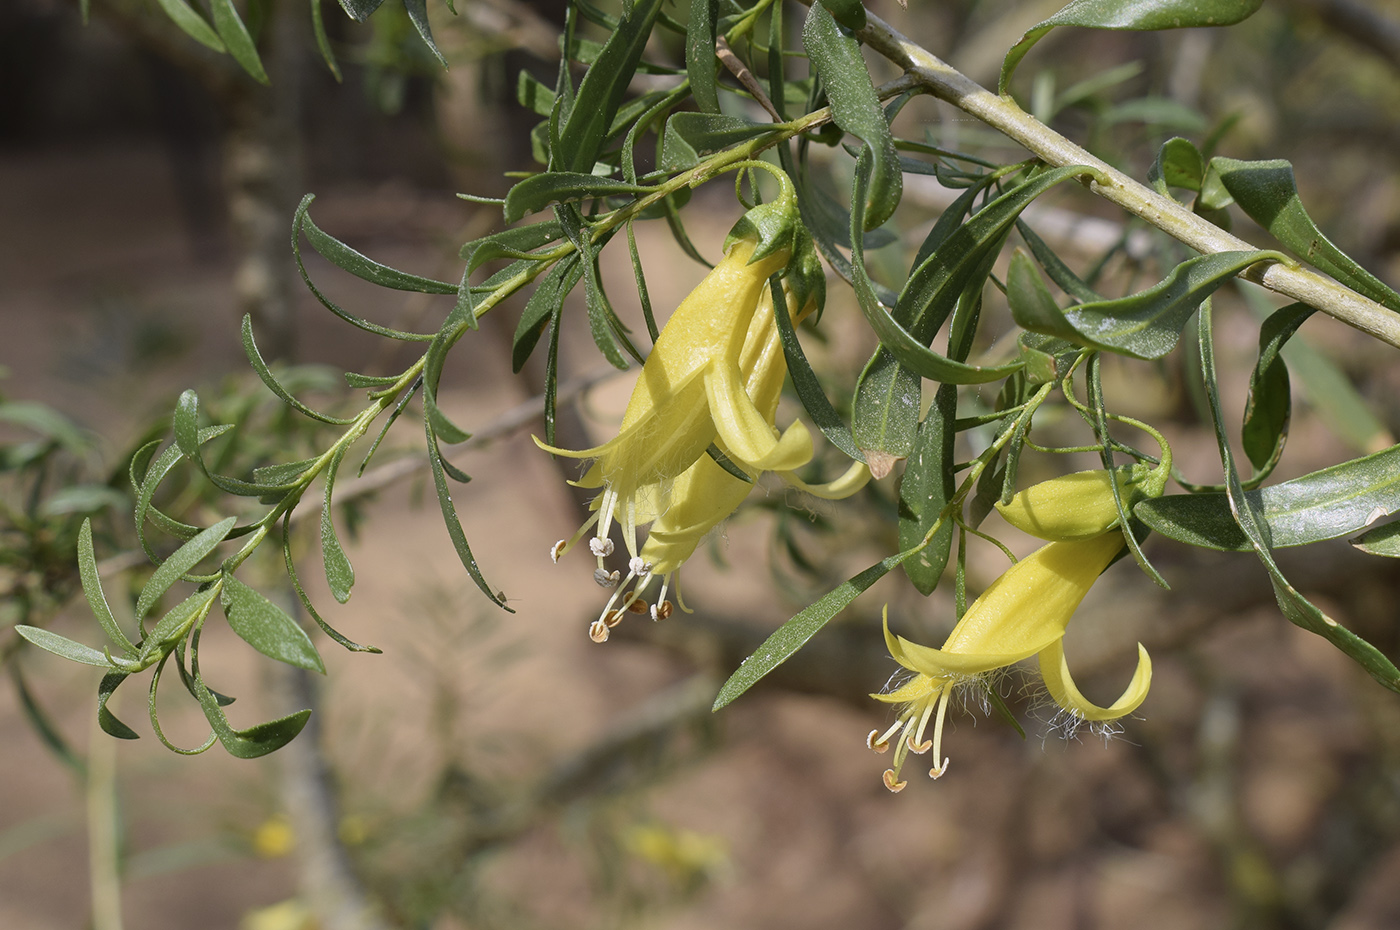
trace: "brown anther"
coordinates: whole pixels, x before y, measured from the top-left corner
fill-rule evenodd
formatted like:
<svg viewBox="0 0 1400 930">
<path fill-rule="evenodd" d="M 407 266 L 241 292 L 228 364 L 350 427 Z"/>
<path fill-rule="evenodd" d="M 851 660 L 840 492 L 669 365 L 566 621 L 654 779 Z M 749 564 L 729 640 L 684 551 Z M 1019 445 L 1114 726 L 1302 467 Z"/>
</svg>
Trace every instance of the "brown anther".
<svg viewBox="0 0 1400 930">
<path fill-rule="evenodd" d="M 930 778 L 937 780 L 947 771 L 950 760 L 945 757 L 942 764 L 931 769 L 929 773 Z"/>
<path fill-rule="evenodd" d="M 648 605 L 638 597 L 629 603 L 627 609 L 634 614 L 645 614 L 648 610 Z"/>
<path fill-rule="evenodd" d="M 652 615 L 654 620 L 665 620 L 673 613 L 673 604 L 668 600 L 664 600 L 652 609 Z"/>
<path fill-rule="evenodd" d="M 882 754 L 888 751 L 890 747 L 888 740 L 877 740 L 880 731 L 872 729 L 867 737 L 867 747 L 873 751 Z"/>
<path fill-rule="evenodd" d="M 883 781 L 888 790 L 894 793 L 898 793 L 907 785 L 907 781 L 896 781 L 897 776 L 893 769 L 887 769 L 883 774 Z"/>
<path fill-rule="evenodd" d="M 624 614 L 622 610 L 612 610 L 606 614 L 603 620 L 607 628 L 612 628 L 618 625 L 623 618 Z"/>
<path fill-rule="evenodd" d="M 594 642 L 600 644 L 606 642 L 609 637 L 609 630 L 602 620 L 597 620 L 590 625 L 589 632 L 590 639 Z"/>
<path fill-rule="evenodd" d="M 567 539 L 559 539 L 553 546 L 550 553 L 552 561 L 556 564 L 567 545 Z"/>
<path fill-rule="evenodd" d="M 909 750 L 916 754 L 921 754 L 925 753 L 931 749 L 933 745 L 933 740 L 926 740 L 922 743 L 915 743 L 915 734 L 910 734 L 907 738 L 906 742 Z"/>
</svg>

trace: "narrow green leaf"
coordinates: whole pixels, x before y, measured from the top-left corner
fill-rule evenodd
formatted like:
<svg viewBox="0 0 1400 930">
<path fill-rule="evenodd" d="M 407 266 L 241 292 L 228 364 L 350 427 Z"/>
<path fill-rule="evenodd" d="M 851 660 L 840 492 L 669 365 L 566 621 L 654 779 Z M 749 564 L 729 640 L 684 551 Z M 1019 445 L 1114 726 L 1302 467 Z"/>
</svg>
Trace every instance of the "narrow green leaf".
<svg viewBox="0 0 1400 930">
<path fill-rule="evenodd" d="M 761 136 L 777 132 L 773 124 L 756 122 L 732 115 L 683 111 L 674 114 L 666 121 L 661 147 L 660 167 L 671 172 L 686 170 L 698 164 L 704 156 Z"/>
<path fill-rule="evenodd" d="M 275 377 L 262 357 L 256 345 L 252 329 L 251 314 L 245 314 L 241 327 L 241 333 L 245 354 L 253 368 L 263 382 L 273 394 L 297 411 L 310 418 L 331 425 L 346 425 L 355 422 L 355 418 L 342 418 L 325 415 L 313 410 L 291 395 Z"/>
<path fill-rule="evenodd" d="M 641 57 L 662 4 L 661 0 L 637 0 L 628 16 L 619 23 L 606 42 L 580 84 L 567 116 L 559 125 L 557 144 L 551 145 L 551 168 L 564 172 L 590 172 L 596 160 L 615 114 L 641 61 Z M 508 199 L 506 211 L 508 217 L 513 213 Z M 514 214 L 517 220 L 524 212 Z"/>
<path fill-rule="evenodd" d="M 1095 353 L 1088 361 L 1086 378 L 1088 398 L 1094 414 L 1094 430 L 1104 471 L 1113 476 L 1117 471 L 1114 459 L 1114 443 L 1109 428 L 1109 423 L 1101 378 L 1101 355 Z M 1170 589 L 1169 585 L 1147 558 L 1136 535 L 1128 508 L 1130 501 L 1126 499 L 1118 482 L 1114 480 L 1109 482 L 1119 521 L 1119 528 L 1135 560 L 1143 572 L 1163 589 Z M 1014 486 L 1014 475 L 1010 475 L 1002 499 L 1003 503 L 1009 503 Z"/>
<path fill-rule="evenodd" d="M 139 739 L 139 734 L 118 719 L 108 708 L 108 703 L 116 688 L 129 677 L 127 673 L 118 671 L 105 674 L 99 685 L 98 696 L 98 724 L 104 732 L 116 738 L 131 740 Z"/>
<path fill-rule="evenodd" d="M 520 181 L 507 193 L 504 209 L 505 222 L 514 223 L 529 214 L 535 213 L 557 203 L 568 203 L 611 196 L 643 194 L 651 192 L 651 188 L 615 179 L 575 172 L 549 172 L 531 176 Z"/>
<path fill-rule="evenodd" d="M 531 252 L 563 237 L 563 230 L 557 221 L 549 220 L 502 231 L 465 244 L 460 251 L 461 258 L 467 262 L 468 271 L 472 272 L 488 262 L 502 258 L 518 259 L 531 257 Z"/>
<path fill-rule="evenodd" d="M 348 387 L 357 389 L 366 388 L 383 388 L 395 384 L 401 379 L 402 375 L 375 376 L 352 372 L 345 372 L 344 377 Z"/>
<path fill-rule="evenodd" d="M 310 4 L 313 32 L 318 49 L 324 61 L 337 83 L 343 83 L 343 77 L 326 31 L 321 6 L 323 0 L 310 0 Z"/>
<path fill-rule="evenodd" d="M 899 483 L 898 511 L 899 517 L 899 541 L 902 549 L 910 549 L 921 543 L 936 521 L 943 519 L 942 524 L 929 544 L 902 564 L 903 570 L 919 592 L 927 597 L 936 588 L 945 570 L 950 553 L 954 523 L 942 516 L 955 491 L 953 460 L 957 398 L 957 386 L 944 384 L 940 386 L 923 422 L 919 426 L 914 448 Z"/>
<path fill-rule="evenodd" d="M 863 192 L 868 198 L 864 203 L 862 231 L 874 229 L 884 224 L 893 213 L 901 198 L 903 173 L 884 112 L 880 105 L 869 71 L 856 40 L 842 33 L 830 11 L 820 3 L 813 3 L 803 28 L 803 41 L 813 68 L 820 77 L 831 103 L 833 120 L 840 128 L 863 140 L 871 159 L 870 179 Z"/>
<path fill-rule="evenodd" d="M 243 759 L 258 758 L 281 748 L 297 736 L 304 727 L 312 711 L 307 709 L 242 730 L 236 730 L 232 727 L 213 693 L 196 670 L 194 678 L 200 704 L 219 741 L 232 756 Z"/>
<path fill-rule="evenodd" d="M 1071 26 L 1115 30 L 1152 31 L 1177 28 L 1233 25 L 1244 20 L 1260 8 L 1263 0 L 1074 0 L 1053 16 L 1028 30 L 1004 57 L 997 93 L 1005 95 L 1016 67 L 1034 45 L 1056 26 Z"/>
<path fill-rule="evenodd" d="M 1351 545 L 1369 554 L 1393 558 L 1400 558 L 1400 521 L 1392 521 L 1373 529 L 1350 541 Z"/>
<path fill-rule="evenodd" d="M 204 18 L 183 0 L 157 0 L 162 9 L 173 22 L 188 35 L 215 52 L 223 53 L 228 50 L 214 29 Z"/>
<path fill-rule="evenodd" d="M 90 608 L 104 631 L 112 641 L 128 655 L 135 655 L 137 650 L 118 625 L 106 600 L 97 567 L 90 520 L 85 518 L 80 529 L 77 548 L 81 587 Z"/>
<path fill-rule="evenodd" d="M 132 461 L 131 482 L 139 488 L 134 513 L 135 525 L 139 541 L 150 560 L 158 563 L 160 559 L 146 538 L 145 527 L 148 520 L 164 531 L 178 538 L 191 539 L 199 532 L 201 528 L 174 520 L 152 505 L 153 496 L 166 476 L 185 457 L 177 444 L 167 447 L 157 459 L 148 466 L 143 477 L 137 478 L 138 460 L 145 457 L 146 450 L 153 450 L 160 442 L 156 441 L 144 448 Z M 199 430 L 195 439 L 200 445 L 232 429 L 229 424 Z"/>
<path fill-rule="evenodd" d="M 324 569 L 330 591 L 339 603 L 346 603 L 350 597 L 355 578 L 353 568 L 342 547 L 332 519 L 332 505 L 333 487 L 344 453 L 344 448 L 334 456 L 327 469 L 324 484 L 320 531 Z"/>
<path fill-rule="evenodd" d="M 1282 575 L 1271 555 L 1271 526 L 1263 520 L 1258 507 L 1246 496 L 1235 468 L 1221 409 L 1216 373 L 1210 304 L 1203 306 L 1199 326 L 1202 366 L 1223 468 L 1229 504 L 1236 521 L 1269 574 L 1280 609 L 1290 622 L 1325 638 L 1360 665 L 1380 683 L 1392 691 L 1400 692 L 1400 670 L 1373 645 L 1345 628 L 1302 596 Z M 1392 480 L 1400 481 L 1400 469 L 1391 467 Z M 1392 506 L 1398 499 L 1392 494 Z"/>
<path fill-rule="evenodd" d="M 314 248 L 334 264 L 375 283 L 386 276 L 374 268 L 365 267 L 377 265 L 345 245 L 321 232 L 310 219 L 308 212 L 309 205 L 314 201 L 314 195 L 306 194 L 293 218 L 291 242 L 294 259 L 305 284 L 320 303 L 338 317 L 362 330 L 388 338 L 403 341 L 431 341 L 433 334 L 408 333 L 384 327 L 349 313 L 324 295 L 311 279 L 301 255 L 301 234 L 304 229 Z M 396 288 L 431 293 L 456 294 L 458 289 L 456 285 L 422 279 L 432 285 L 433 289 L 424 291 L 428 285 Z M 393 284 L 384 284 L 388 287 L 397 287 Z M 404 274 L 387 269 L 397 275 Z"/>
<path fill-rule="evenodd" d="M 542 278 L 523 310 L 514 335 L 512 349 L 512 369 L 515 374 L 520 372 L 564 299 L 582 277 L 583 273 L 576 254 L 572 254 L 554 265 Z"/>
<path fill-rule="evenodd" d="M 314 608 L 300 581 L 291 553 L 290 526 L 290 512 L 282 521 L 282 547 L 285 569 L 303 607 L 327 635 L 340 645 L 350 651 L 377 654 L 383 653 L 381 649 L 371 646 L 362 645 L 348 639 L 327 623 Z"/>
<path fill-rule="evenodd" d="M 215 28 L 231 55 L 249 75 L 259 82 L 266 85 L 270 83 L 262 64 L 255 45 L 248 31 L 231 0 L 210 0 L 210 7 Z"/>
<path fill-rule="evenodd" d="M 1225 188 L 1244 211 L 1279 241 L 1306 261 L 1360 293 L 1396 312 L 1400 312 L 1400 295 L 1358 264 L 1334 245 L 1317 227 L 1302 205 L 1291 164 L 1285 160 L 1245 161 L 1216 157 L 1211 162 Z"/>
<path fill-rule="evenodd" d="M 516 99 L 520 105 L 542 117 L 548 117 L 553 109 L 555 98 L 554 91 L 523 68 L 518 75 Z"/>
<path fill-rule="evenodd" d="M 1036 260 L 1058 287 L 1081 303 L 1097 302 L 1104 298 L 1082 281 L 1024 221 L 1018 218 L 1016 222 L 1017 229 L 1029 247 Z"/>
<path fill-rule="evenodd" d="M 163 595 L 178 581 L 216 548 L 228 535 L 236 523 L 236 517 L 229 517 L 200 532 L 174 552 L 170 557 L 160 564 L 147 582 L 138 598 L 135 613 L 138 620 L 145 617 Z"/>
<path fill-rule="evenodd" d="M 1268 531 L 1271 548 L 1299 546 L 1357 533 L 1381 517 L 1400 511 L 1400 445 L 1373 454 L 1345 462 L 1275 485 L 1241 493 Z M 1233 525 L 1228 495 L 1219 492 L 1168 496 L 1138 503 L 1133 513 L 1155 531 L 1188 544 L 1227 551 L 1245 551 L 1251 548 L 1250 540 Z"/>
<path fill-rule="evenodd" d="M 1160 359 L 1174 349 L 1187 322 L 1204 300 L 1229 279 L 1258 261 L 1282 259 L 1280 253 L 1259 251 L 1218 252 L 1187 260 L 1172 270 L 1165 279 L 1147 290 L 1125 297 L 1075 305 L 1058 312 L 1051 306 L 1023 304 L 1013 310 L 1013 317 L 1022 328 L 1066 339 L 1077 344 L 1096 347 L 1141 359 Z"/>
<path fill-rule="evenodd" d="M 713 710 L 718 711 L 732 702 L 796 652 L 836 615 L 877 581 L 914 553 L 908 550 L 889 557 L 866 569 L 834 589 L 787 621 L 747 658 L 723 685 L 713 705 Z"/>
<path fill-rule="evenodd" d="M 718 6 L 717 0 L 690 0 L 688 26 L 686 32 L 686 69 L 695 103 L 702 112 L 717 115 L 720 111 L 717 90 L 716 21 Z"/>
<path fill-rule="evenodd" d="M 795 389 L 809 416 L 830 442 L 848 456 L 857 461 L 864 461 L 863 455 L 855 444 L 851 431 L 829 401 L 820 380 L 812 369 L 801 346 L 789 315 L 780 313 L 774 315 L 782 342 L 788 370 Z M 774 280 L 770 280 L 774 300 L 781 300 L 781 286 Z"/>
<path fill-rule="evenodd" d="M 659 337 L 659 329 L 655 319 L 644 272 L 636 242 L 633 221 L 629 221 L 626 226 L 630 258 L 640 305 L 650 340 L 654 344 Z"/>
<path fill-rule="evenodd" d="M 427 13 L 426 0 L 403 0 L 404 6 L 410 20 L 423 42 L 442 65 L 447 68 L 448 63 L 433 39 Z"/>
<path fill-rule="evenodd" d="M 481 572 L 469 545 L 452 499 L 436 437 L 430 423 L 425 423 L 427 435 L 427 448 L 436 491 L 445 526 L 460 560 L 474 582 L 495 604 L 508 612 L 515 612 L 505 604 L 505 594 L 492 591 Z"/>
<path fill-rule="evenodd" d="M 878 480 L 889 474 L 897 461 L 905 459 L 911 454 L 917 434 L 921 401 L 922 379 L 896 359 L 889 351 L 879 347 L 863 370 L 857 382 L 852 409 L 852 439 L 871 468 L 872 477 Z"/>
<path fill-rule="evenodd" d="M 34 645 L 60 657 L 84 664 L 111 670 L 114 666 L 104 653 L 45 629 L 22 624 L 14 625 L 14 630 L 22 637 Z"/>
<path fill-rule="evenodd" d="M 224 573 L 221 602 L 230 626 L 237 635 L 264 655 L 287 664 L 324 674 L 324 665 L 314 646 L 300 625 L 284 611 L 260 593 L 244 584 L 234 576 Z"/>
<path fill-rule="evenodd" d="M 1242 442 L 1244 451 L 1258 473 L 1267 474 L 1279 460 L 1286 441 L 1291 413 L 1291 392 L 1288 370 L 1280 354 L 1283 346 L 1314 311 L 1304 304 L 1296 303 L 1279 310 L 1267 319 L 1260 329 L 1258 361 L 1251 374 L 1249 392 L 1243 419 Z"/>
<path fill-rule="evenodd" d="M 457 285 L 403 272 L 375 261 L 322 231 L 311 219 L 308 210 L 316 195 L 308 194 L 303 199 L 297 211 L 294 231 L 304 232 L 308 241 L 318 253 L 339 268 L 357 277 L 382 287 L 399 290 L 432 294 L 457 294 Z"/>
</svg>

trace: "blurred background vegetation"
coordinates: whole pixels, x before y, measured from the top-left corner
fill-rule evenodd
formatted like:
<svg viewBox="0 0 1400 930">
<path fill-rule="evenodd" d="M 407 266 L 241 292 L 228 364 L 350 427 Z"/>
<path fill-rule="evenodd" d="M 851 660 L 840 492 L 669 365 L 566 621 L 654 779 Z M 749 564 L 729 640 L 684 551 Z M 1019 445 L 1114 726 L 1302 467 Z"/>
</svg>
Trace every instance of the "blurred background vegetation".
<svg viewBox="0 0 1400 930">
<path fill-rule="evenodd" d="M 431 9 L 446 72 L 428 54 L 397 4 L 358 25 L 325 8 L 343 83 L 318 58 L 302 4 L 263 3 L 271 91 L 177 33 L 149 4 L 95 0 L 89 25 L 62 0 L 17 0 L 0 7 L 0 534 L 0 658 L 13 684 L 0 692 L 0 927 L 191 928 L 507 927 L 1000 928 L 1388 928 L 1400 926 L 1400 705 L 1325 643 L 1284 623 L 1252 558 L 1148 543 L 1176 590 L 1164 594 L 1123 570 L 1096 586 L 1069 638 L 1088 688 L 1123 681 L 1130 643 L 1141 639 L 1157 662 L 1152 696 L 1122 737 L 1104 746 L 1066 744 L 1033 719 L 1026 741 L 997 722 L 960 717 L 950 776 L 890 797 L 861 741 L 886 716 L 869 699 L 893 670 L 876 633 L 881 596 L 931 631 L 949 621 L 948 603 L 877 591 L 754 694 L 717 717 L 708 712 L 718 681 L 803 599 L 889 550 L 890 489 L 870 490 L 863 507 L 737 516 L 686 581 L 696 616 L 627 626 L 603 649 L 582 634 L 599 603 L 590 578 L 547 563 L 547 547 L 576 525 L 579 501 L 525 435 L 540 375 L 508 376 L 514 311 L 490 322 L 452 364 L 450 402 L 478 432 L 458 505 L 482 559 L 519 613 L 494 612 L 462 576 L 413 460 L 380 483 L 342 492 L 362 587 L 327 619 L 383 656 L 323 651 L 330 673 L 322 682 L 264 670 L 237 649 L 215 674 L 258 712 L 316 703 L 318 727 L 269 759 L 177 758 L 149 738 L 121 744 L 94 733 L 90 671 L 20 646 L 13 623 L 44 625 L 90 642 L 91 617 L 76 593 L 76 528 L 93 515 L 100 557 L 135 589 L 146 563 L 134 557 L 125 461 L 141 442 L 163 434 L 178 390 L 197 386 L 215 418 L 259 439 L 243 468 L 302 456 L 312 429 L 284 413 L 246 368 L 236 321 L 252 311 L 265 355 L 299 363 L 298 383 L 329 406 L 343 396 L 336 370 L 395 371 L 393 352 L 325 315 L 296 278 L 287 239 L 296 200 L 315 191 L 319 225 L 377 259 L 420 274 L 457 275 L 457 245 L 499 224 L 499 212 L 452 196 L 503 192 L 502 171 L 529 167 L 532 118 L 512 101 L 519 69 L 551 73 L 561 7 L 549 2 L 459 0 L 457 16 Z M 1308 209 L 1338 245 L 1391 283 L 1400 275 L 1400 2 L 1279 0 L 1230 30 L 1143 34 L 1055 31 L 1025 63 L 1016 83 L 1028 110 L 1140 178 L 1165 137 L 1182 134 L 1231 157 L 1292 159 Z M 1355 396 L 1309 404 L 1307 378 L 1282 478 L 1390 443 L 1400 426 L 1400 368 L 1386 348 L 1324 319 L 1305 326 L 1323 372 L 1343 372 Z M 918 1 L 871 8 L 978 80 L 993 80 L 1004 50 L 1059 2 Z M 1280 560 L 1304 592 L 1392 656 L 1400 652 L 1400 578 L 1338 541 Z M 1187 476 L 1212 481 L 1213 438 L 1172 357 L 1151 372 L 1122 368 L 1124 409 L 1169 427 Z M 1063 201 L 1063 243 L 1125 283 L 1160 244 L 1101 202 Z M 395 326 L 446 312 L 427 298 L 386 294 L 311 266 L 335 297 Z M 848 387 L 873 341 L 834 292 L 823 364 Z M 672 306 L 702 272 L 661 233 L 641 243 L 658 307 Z M 1221 299 L 1241 323 L 1220 333 L 1237 406 L 1254 348 L 1248 307 Z M 621 410 L 627 379 L 575 395 L 579 432 Z M 918 112 L 942 138 L 977 144 L 980 129 L 931 106 Z M 717 190 L 691 232 L 716 243 L 734 208 Z M 939 192 L 912 187 L 901 215 L 911 231 L 937 213 Z M 171 708 L 168 727 L 177 743 L 200 740 L 202 717 Z M 581 326 L 564 377 L 590 377 L 596 366 Z M 1035 714 L 1036 699 L 1007 684 L 1017 715 Z M 194 483 L 167 492 L 191 508 L 207 493 Z M 122 695 L 125 718 L 142 718 L 136 693 Z"/>
</svg>

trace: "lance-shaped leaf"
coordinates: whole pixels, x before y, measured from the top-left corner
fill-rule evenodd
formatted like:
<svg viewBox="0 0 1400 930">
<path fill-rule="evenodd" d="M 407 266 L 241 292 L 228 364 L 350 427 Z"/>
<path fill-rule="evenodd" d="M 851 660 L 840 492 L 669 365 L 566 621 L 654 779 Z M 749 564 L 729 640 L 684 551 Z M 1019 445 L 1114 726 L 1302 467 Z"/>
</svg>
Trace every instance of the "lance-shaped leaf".
<svg viewBox="0 0 1400 930">
<path fill-rule="evenodd" d="M 140 663 L 137 668 L 149 666 L 153 662 L 164 660 L 186 636 L 202 622 L 212 605 L 218 591 L 212 588 L 197 591 L 169 610 L 155 625 L 143 642 L 139 657 Z"/>
<path fill-rule="evenodd" d="M 527 303 L 518 323 L 512 345 L 512 371 L 519 374 L 549 323 L 567 295 L 584 275 L 576 253 L 566 257 L 554 265 L 542 278 Z"/>
<path fill-rule="evenodd" d="M 865 191 L 864 230 L 872 230 L 882 225 L 893 213 L 901 198 L 903 173 L 884 112 L 880 105 L 869 70 L 855 40 L 841 32 L 830 11 L 820 3 L 813 3 L 803 29 L 803 41 L 813 67 L 821 79 L 831 103 L 833 119 L 837 126 L 863 140 L 872 160 L 870 180 Z"/>
<path fill-rule="evenodd" d="M 375 261 L 321 230 L 312 220 L 308 211 L 316 196 L 308 193 L 300 203 L 296 216 L 294 230 L 304 233 L 308 241 L 317 252 L 337 267 L 373 284 L 390 289 L 433 294 L 456 294 L 458 285 L 404 272 Z"/>
<path fill-rule="evenodd" d="M 1280 353 L 1284 345 L 1313 312 L 1313 308 L 1296 302 L 1273 313 L 1262 325 L 1259 338 L 1259 357 L 1251 376 L 1242 429 L 1242 444 L 1245 452 L 1258 473 L 1267 474 L 1277 462 L 1285 446 L 1291 414 L 1291 391 L 1288 369 Z"/>
<path fill-rule="evenodd" d="M 944 384 L 940 386 L 924 420 L 920 425 L 913 450 L 899 484 L 899 541 L 902 549 L 913 548 L 919 544 L 942 516 L 954 493 L 953 460 L 957 398 L 957 386 Z M 930 544 L 902 563 L 903 569 L 917 590 L 926 596 L 932 593 L 942 576 L 950 554 L 954 524 L 952 520 L 945 518 Z"/>
<path fill-rule="evenodd" d="M 98 703 L 98 724 L 104 732 L 116 738 L 132 740 L 138 739 L 139 735 L 115 716 L 107 706 L 110 699 L 116 688 L 128 678 L 128 673 L 118 671 L 105 674 L 99 684 Z"/>
<path fill-rule="evenodd" d="M 175 24 L 188 35 L 216 52 L 222 53 L 227 50 L 225 44 L 206 20 L 183 0 L 158 0 L 159 5 Z"/>
<path fill-rule="evenodd" d="M 782 343 L 788 370 L 797 394 L 812 421 L 834 446 L 856 461 L 864 460 L 852 437 L 851 431 L 833 407 L 800 344 L 789 314 L 778 313 L 774 315 Z M 782 300 L 781 287 L 776 280 L 770 279 L 774 301 Z"/>
<path fill-rule="evenodd" d="M 829 11 L 834 19 L 843 26 L 852 31 L 857 31 L 865 27 L 867 20 L 865 7 L 860 0 L 821 0 L 822 5 Z"/>
<path fill-rule="evenodd" d="M 1028 30 L 1004 58 L 998 89 L 998 93 L 1005 94 L 1016 67 L 1034 45 L 1056 26 L 1070 26 L 1116 30 L 1148 31 L 1189 27 L 1226 26 L 1241 22 L 1260 8 L 1263 0 L 1074 0 L 1053 16 Z"/>
<path fill-rule="evenodd" d="M 239 637 L 265 655 L 290 665 L 325 674 L 324 665 L 314 646 L 300 625 L 283 610 L 260 593 L 244 584 L 233 576 L 225 573 L 223 580 L 221 603 L 230 626 Z"/>
<path fill-rule="evenodd" d="M 629 14 L 618 24 L 580 84 L 567 115 L 558 129 L 557 144 L 551 146 L 551 169 L 564 172 L 588 172 L 592 169 L 618 109 L 641 60 L 642 54 L 662 5 L 661 0 L 636 0 Z"/>
<path fill-rule="evenodd" d="M 1336 465 L 1275 485 L 1242 494 L 1267 530 L 1272 548 L 1299 546 L 1358 533 L 1377 519 L 1400 511 L 1400 445 L 1383 451 Z M 1231 515 L 1229 496 L 1223 492 L 1168 496 L 1138 503 L 1133 514 L 1155 531 L 1191 545 L 1227 551 L 1245 551 L 1253 547 Z"/>
<path fill-rule="evenodd" d="M 135 614 L 138 620 L 145 617 L 158 600 L 179 580 L 217 547 L 228 535 L 236 523 L 236 518 L 230 517 L 202 531 L 179 548 L 157 568 L 142 590 L 137 602 Z"/>
<path fill-rule="evenodd" d="M 136 649 L 117 623 L 106 600 L 97 568 L 90 519 L 85 519 L 80 529 L 78 544 L 78 558 L 81 584 L 86 600 L 103 630 L 116 645 L 129 655 L 135 655 Z"/>
<path fill-rule="evenodd" d="M 84 664 L 112 670 L 113 664 L 104 653 L 45 629 L 21 624 L 14 627 L 15 631 L 22 637 L 34 645 L 60 657 Z"/>
<path fill-rule="evenodd" d="M 1283 576 L 1271 555 L 1271 527 L 1264 521 L 1259 507 L 1246 496 L 1235 468 L 1221 409 L 1214 356 L 1214 347 L 1210 307 L 1208 303 L 1203 308 L 1199 326 L 1202 366 L 1224 473 L 1227 495 L 1233 516 L 1269 574 L 1280 609 L 1290 622 L 1325 638 L 1360 665 L 1380 683 L 1392 691 L 1400 692 L 1400 670 L 1374 646 L 1341 625 L 1302 596 Z"/>
<path fill-rule="evenodd" d="M 722 687 L 712 708 L 717 711 L 733 701 L 794 654 L 838 613 L 844 609 L 857 597 L 911 555 L 912 551 L 905 551 L 888 557 L 851 578 L 787 621 L 761 644 L 755 652 L 744 660 Z"/>
<path fill-rule="evenodd" d="M 427 12 L 426 0 L 403 0 L 405 10 L 415 29 L 424 43 L 443 66 L 447 67 L 448 63 L 433 39 Z"/>
<path fill-rule="evenodd" d="M 615 179 L 576 172 L 547 172 L 526 178 L 515 185 L 507 195 L 504 210 L 505 222 L 511 223 L 556 203 L 569 203 L 609 196 L 643 194 L 651 192 L 650 188 Z"/>
<path fill-rule="evenodd" d="M 1358 264 L 1334 245 L 1317 227 L 1302 205 L 1291 164 L 1285 160 L 1243 161 L 1218 157 L 1211 160 L 1211 167 L 1234 200 L 1248 215 L 1288 248 L 1305 260 L 1360 293 L 1396 312 L 1400 312 L 1400 295 Z"/>
<path fill-rule="evenodd" d="M 320 531 L 324 569 L 329 589 L 337 601 L 343 604 L 350 598 L 355 579 L 353 567 L 342 546 L 332 518 L 333 488 L 345 451 L 342 447 L 333 457 L 327 468 L 323 490 L 323 501 L 321 511 Z"/>
<path fill-rule="evenodd" d="M 1013 318 L 1025 329 L 1063 338 L 1077 344 L 1100 348 L 1141 359 L 1158 359 L 1173 351 L 1187 322 L 1202 302 L 1230 278 L 1259 261 L 1284 259 L 1278 252 L 1239 251 L 1217 253 L 1190 259 L 1174 268 L 1164 280 L 1144 291 L 1125 297 L 1073 305 L 1061 311 L 1051 302 L 1023 302 L 1012 307 Z"/>
<path fill-rule="evenodd" d="M 232 56 L 247 73 L 259 82 L 266 85 L 270 82 L 262 64 L 254 42 L 231 0 L 210 0 L 210 6 L 215 29 Z"/>
<path fill-rule="evenodd" d="M 686 69 L 695 103 L 702 112 L 718 115 L 720 109 L 717 93 L 716 20 L 718 9 L 718 0 L 690 0 L 689 21 L 686 33 Z"/>
</svg>

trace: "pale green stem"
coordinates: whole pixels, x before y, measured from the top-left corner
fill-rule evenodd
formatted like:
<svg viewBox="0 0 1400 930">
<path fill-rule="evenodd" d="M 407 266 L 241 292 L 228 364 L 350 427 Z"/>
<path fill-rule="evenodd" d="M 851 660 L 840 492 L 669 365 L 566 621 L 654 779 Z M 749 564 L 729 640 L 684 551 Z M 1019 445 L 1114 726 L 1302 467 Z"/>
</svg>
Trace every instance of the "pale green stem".
<svg viewBox="0 0 1400 930">
<path fill-rule="evenodd" d="M 1089 189 L 1202 253 L 1257 250 L 1254 246 L 1198 216 L 1170 197 L 1163 196 L 1114 168 L 1030 116 L 1012 100 L 985 89 L 888 25 L 876 15 L 867 13 L 867 26 L 858 33 L 862 42 L 897 65 L 935 95 L 1015 141 L 1052 166 L 1087 165 L 1103 173 L 1088 184 Z M 1316 272 L 1275 262 L 1260 262 L 1241 274 L 1245 278 L 1319 310 L 1400 349 L 1400 316 Z"/>
<path fill-rule="evenodd" d="M 87 826 L 89 849 L 90 886 L 92 902 L 92 927 L 96 930 L 122 930 L 121 891 L 119 871 L 119 844 L 115 789 L 116 761 L 116 742 L 101 731 L 97 718 L 94 714 L 89 745 L 86 784 Z"/>
</svg>

